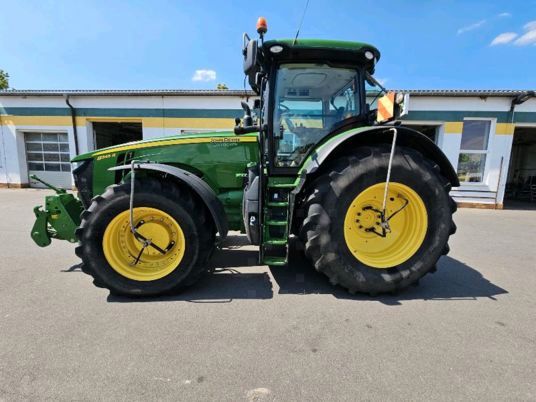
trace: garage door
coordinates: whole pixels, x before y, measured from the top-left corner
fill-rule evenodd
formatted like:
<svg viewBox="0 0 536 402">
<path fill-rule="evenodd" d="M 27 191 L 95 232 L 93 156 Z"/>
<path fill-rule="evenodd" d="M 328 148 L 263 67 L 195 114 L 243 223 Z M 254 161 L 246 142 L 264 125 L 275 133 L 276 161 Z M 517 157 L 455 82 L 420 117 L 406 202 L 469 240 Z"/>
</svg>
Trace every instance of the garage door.
<svg viewBox="0 0 536 402">
<path fill-rule="evenodd" d="M 44 133 L 28 132 L 24 134 L 26 153 L 26 157 L 29 175 L 35 174 L 40 178 L 58 187 L 65 188 L 72 188 L 71 171 L 68 138 L 67 133 Z M 30 187 L 44 187 L 42 184 L 34 180 L 30 179 Z"/>
</svg>

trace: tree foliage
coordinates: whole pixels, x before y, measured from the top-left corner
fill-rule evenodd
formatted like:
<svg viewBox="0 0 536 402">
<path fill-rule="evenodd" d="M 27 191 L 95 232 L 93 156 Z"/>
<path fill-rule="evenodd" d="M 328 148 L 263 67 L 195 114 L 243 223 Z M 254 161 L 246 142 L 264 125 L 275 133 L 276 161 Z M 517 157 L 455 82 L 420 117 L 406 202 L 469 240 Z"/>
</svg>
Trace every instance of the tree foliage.
<svg viewBox="0 0 536 402">
<path fill-rule="evenodd" d="M 222 83 L 218 83 L 216 89 L 219 90 L 228 90 L 228 88 L 226 84 Z"/>
<path fill-rule="evenodd" d="M 3 89 L 8 89 L 9 87 L 9 74 L 3 70 L 1 68 L 0 70 L 0 90 Z"/>
</svg>

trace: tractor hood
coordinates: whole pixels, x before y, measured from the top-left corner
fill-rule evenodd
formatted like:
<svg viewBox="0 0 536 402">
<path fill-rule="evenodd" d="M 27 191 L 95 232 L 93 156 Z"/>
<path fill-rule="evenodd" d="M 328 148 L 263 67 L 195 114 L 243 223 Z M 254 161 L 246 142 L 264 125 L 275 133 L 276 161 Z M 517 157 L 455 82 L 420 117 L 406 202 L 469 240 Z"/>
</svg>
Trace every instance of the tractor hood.
<svg viewBox="0 0 536 402">
<path fill-rule="evenodd" d="M 130 142 L 97 150 L 79 155 L 73 158 L 71 162 L 78 162 L 90 159 L 104 157 L 118 152 L 168 146 L 193 143 L 201 143 L 205 142 L 209 143 L 226 142 L 240 142 L 239 138 L 244 136 L 237 136 L 232 132 L 211 132 L 209 133 L 205 133 L 186 135 L 176 135 L 143 140 Z M 246 137 L 256 136 L 256 134 L 249 135 Z"/>
</svg>

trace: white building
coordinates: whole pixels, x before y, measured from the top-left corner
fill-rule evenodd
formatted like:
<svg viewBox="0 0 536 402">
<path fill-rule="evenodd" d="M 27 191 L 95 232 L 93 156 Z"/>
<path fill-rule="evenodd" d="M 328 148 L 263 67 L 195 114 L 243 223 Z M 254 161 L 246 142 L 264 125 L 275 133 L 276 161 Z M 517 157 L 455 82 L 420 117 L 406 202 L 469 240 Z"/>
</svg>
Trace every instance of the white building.
<svg viewBox="0 0 536 402">
<path fill-rule="evenodd" d="M 0 187 L 16 187 L 39 186 L 29 177 L 33 172 L 55 184 L 66 187 L 73 185 L 68 160 L 77 154 L 128 141 L 192 132 L 233 129 L 235 117 L 241 116 L 240 100 L 252 94 L 241 91 L 222 90 L 206 91 L 172 90 L 166 91 L 26 91 L 0 91 Z M 429 136 L 440 146 L 456 169 L 462 184 L 451 193 L 461 205 L 502 208 L 504 197 L 530 201 L 532 184 L 536 198 L 536 98 L 532 91 L 445 91 L 428 90 L 424 91 L 404 91 L 410 93 L 409 113 L 403 124 L 417 128 Z"/>
</svg>

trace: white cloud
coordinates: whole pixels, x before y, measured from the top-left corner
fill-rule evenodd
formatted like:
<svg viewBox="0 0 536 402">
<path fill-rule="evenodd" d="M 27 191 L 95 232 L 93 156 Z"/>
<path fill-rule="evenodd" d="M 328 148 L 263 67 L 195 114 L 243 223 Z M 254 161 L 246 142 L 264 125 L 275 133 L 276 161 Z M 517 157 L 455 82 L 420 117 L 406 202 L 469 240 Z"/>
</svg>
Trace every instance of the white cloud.
<svg viewBox="0 0 536 402">
<path fill-rule="evenodd" d="M 500 34 L 496 37 L 493 40 L 490 44 L 490 46 L 492 46 L 504 44 L 508 44 L 518 36 L 518 34 L 513 32 L 506 32 Z"/>
<path fill-rule="evenodd" d="M 486 20 L 485 19 L 463 27 L 459 29 L 458 28 L 457 34 L 459 35 L 464 33 L 470 31 L 477 29 L 484 25 L 486 22 Z"/>
<path fill-rule="evenodd" d="M 192 81 L 201 81 L 205 82 L 212 81 L 216 80 L 216 71 L 207 69 L 198 69 L 200 70 L 196 70 L 192 78 Z"/>
<path fill-rule="evenodd" d="M 523 28 L 527 31 L 529 31 L 536 30 L 536 20 L 532 21 L 531 21 L 525 24 Z"/>
<path fill-rule="evenodd" d="M 526 23 L 523 27 L 525 33 L 519 35 L 513 32 L 506 32 L 501 34 L 494 38 L 490 45 L 491 46 L 511 43 L 516 46 L 523 46 L 532 45 L 536 46 L 536 20 L 534 20 Z"/>
<path fill-rule="evenodd" d="M 380 85 L 385 86 L 387 82 L 390 79 L 386 78 L 376 78 L 376 79 L 379 83 Z"/>
<path fill-rule="evenodd" d="M 500 18 L 511 17 L 511 13 L 507 12 L 504 12 L 499 14 L 496 16 Z"/>
<path fill-rule="evenodd" d="M 536 26 L 535 29 L 531 30 L 527 32 L 521 36 L 516 40 L 512 43 L 517 46 L 524 46 L 532 44 L 536 44 Z"/>
</svg>

